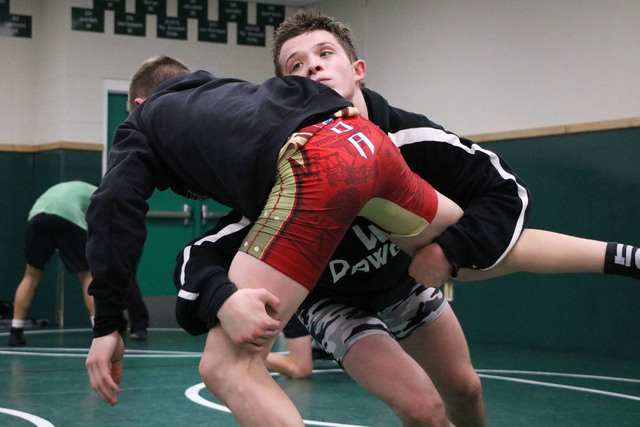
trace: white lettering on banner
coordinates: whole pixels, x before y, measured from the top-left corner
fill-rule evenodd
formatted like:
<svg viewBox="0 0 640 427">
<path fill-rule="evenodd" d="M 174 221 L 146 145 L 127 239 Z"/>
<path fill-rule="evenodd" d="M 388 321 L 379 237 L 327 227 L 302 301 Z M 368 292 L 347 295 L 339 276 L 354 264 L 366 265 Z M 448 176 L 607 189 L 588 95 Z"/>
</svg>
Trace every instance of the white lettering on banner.
<svg viewBox="0 0 640 427">
<path fill-rule="evenodd" d="M 331 128 L 332 131 L 339 134 L 351 131 L 354 128 L 351 126 L 346 124 L 340 120 Z"/>
<path fill-rule="evenodd" d="M 363 143 L 370 149 L 372 156 L 374 153 L 374 145 L 362 132 L 358 132 L 350 137 L 348 139 L 357 150 L 360 155 L 366 159 L 369 159 L 360 144 Z"/>
</svg>

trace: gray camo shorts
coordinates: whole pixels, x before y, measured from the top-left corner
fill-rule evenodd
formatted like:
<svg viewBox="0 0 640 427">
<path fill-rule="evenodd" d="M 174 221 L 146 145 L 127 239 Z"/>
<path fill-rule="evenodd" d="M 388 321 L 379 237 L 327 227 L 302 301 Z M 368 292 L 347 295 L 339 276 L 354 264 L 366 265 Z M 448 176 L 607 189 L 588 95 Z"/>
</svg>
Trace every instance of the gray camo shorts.
<svg viewBox="0 0 640 427">
<path fill-rule="evenodd" d="M 301 321 L 310 332 L 313 337 L 327 353 L 331 354 L 340 365 L 350 348 L 359 340 L 367 336 L 378 334 L 386 334 L 397 340 L 401 340 L 407 337 L 420 327 L 432 323 L 443 313 L 448 304 L 440 288 L 426 287 L 416 283 L 407 295 L 381 311 L 375 312 L 362 305 L 350 305 L 342 301 L 330 298 L 322 298 L 310 305 L 301 307 L 297 313 Z"/>
</svg>

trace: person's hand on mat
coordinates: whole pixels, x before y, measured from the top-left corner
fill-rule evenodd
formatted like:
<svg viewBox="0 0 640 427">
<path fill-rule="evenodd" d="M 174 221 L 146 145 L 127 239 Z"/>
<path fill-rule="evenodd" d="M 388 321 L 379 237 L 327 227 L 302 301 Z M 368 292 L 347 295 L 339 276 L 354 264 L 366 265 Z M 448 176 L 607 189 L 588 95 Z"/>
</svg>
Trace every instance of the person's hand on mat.
<svg viewBox="0 0 640 427">
<path fill-rule="evenodd" d="M 101 399 L 113 407 L 118 401 L 117 395 L 120 391 L 119 384 L 122 378 L 122 361 L 124 354 L 124 344 L 122 338 L 118 332 L 114 330 L 111 334 L 93 339 L 86 362 L 86 366 L 90 377 L 92 389 L 99 395 Z"/>
<path fill-rule="evenodd" d="M 248 351 L 257 352 L 261 351 L 268 342 L 280 333 L 282 322 L 270 315 L 278 312 L 279 299 L 265 289 L 239 289 L 226 300 L 219 310 L 217 316 L 224 331 L 236 345 Z"/>
</svg>

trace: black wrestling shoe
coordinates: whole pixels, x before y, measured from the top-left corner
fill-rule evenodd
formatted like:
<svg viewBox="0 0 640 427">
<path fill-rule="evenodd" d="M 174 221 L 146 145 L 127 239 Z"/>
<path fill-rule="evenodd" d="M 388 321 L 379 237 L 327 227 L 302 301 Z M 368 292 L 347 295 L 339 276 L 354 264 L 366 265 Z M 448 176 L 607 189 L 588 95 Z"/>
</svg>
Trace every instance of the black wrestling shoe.
<svg viewBox="0 0 640 427">
<path fill-rule="evenodd" d="M 10 330 L 10 333 L 8 341 L 8 345 L 12 347 L 21 346 L 25 345 L 26 341 L 23 336 L 24 329 L 22 328 L 16 328 L 12 327 Z"/>
</svg>

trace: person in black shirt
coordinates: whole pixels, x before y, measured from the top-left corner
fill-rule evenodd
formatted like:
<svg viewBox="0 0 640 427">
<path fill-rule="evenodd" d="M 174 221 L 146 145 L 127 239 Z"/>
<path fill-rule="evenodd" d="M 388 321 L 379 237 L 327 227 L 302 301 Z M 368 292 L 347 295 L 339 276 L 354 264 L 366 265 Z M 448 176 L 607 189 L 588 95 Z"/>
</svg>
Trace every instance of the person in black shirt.
<svg viewBox="0 0 640 427">
<path fill-rule="evenodd" d="M 359 87 L 366 69 L 364 61 L 357 58 L 347 27 L 329 17 L 309 12 L 300 12 L 285 20 L 274 37 L 274 61 L 277 75 L 295 74 L 322 81 L 354 103 L 361 113 L 383 129 L 399 147 L 412 170 L 434 185 L 440 191 L 465 208 L 462 219 L 439 235 L 415 265 L 433 279 L 426 283 L 437 287 L 452 274 L 459 273 L 458 280 L 484 279 L 517 271 L 541 273 L 562 272 L 612 272 L 616 253 L 623 246 L 524 228 L 529 206 L 528 194 L 524 183 L 498 155 L 443 129 L 424 116 L 390 106 L 384 98 L 370 89 Z M 365 220 L 358 219 L 347 233 L 313 292 L 306 299 L 298 313 L 314 336 L 361 385 L 387 403 L 403 420 L 424 416 L 430 403 L 440 399 L 429 384 L 432 380 L 444 400 L 450 419 L 456 423 L 481 425 L 486 422 L 479 379 L 472 367 L 466 342 L 455 316 L 437 288 L 419 285 L 406 274 L 411 261 L 383 237 L 379 239 Z M 192 242 L 178 258 L 175 283 L 179 291 L 206 289 L 197 300 L 178 299 L 178 316 L 185 329 L 194 333 L 205 332 L 207 324 L 232 307 L 243 312 L 242 305 L 224 302 L 235 294 L 216 292 L 219 283 L 228 283 L 224 273 L 239 239 L 247 232 L 245 218 L 230 214 L 206 238 Z M 271 364 L 272 368 L 284 373 L 299 372 L 312 361 L 309 349 L 304 347 L 302 355 L 292 355 L 302 363 Z M 397 333 L 392 322 L 409 322 L 415 326 Z M 204 261 L 208 264 L 210 275 L 192 275 Z M 638 278 L 638 271 L 632 266 L 620 274 Z M 287 336 L 287 342 L 310 341 L 309 337 Z M 390 365 L 386 362 L 390 357 L 398 362 Z M 424 369 L 415 371 L 416 361 Z"/>
</svg>

